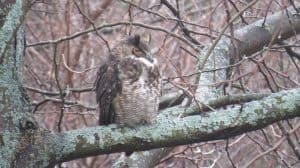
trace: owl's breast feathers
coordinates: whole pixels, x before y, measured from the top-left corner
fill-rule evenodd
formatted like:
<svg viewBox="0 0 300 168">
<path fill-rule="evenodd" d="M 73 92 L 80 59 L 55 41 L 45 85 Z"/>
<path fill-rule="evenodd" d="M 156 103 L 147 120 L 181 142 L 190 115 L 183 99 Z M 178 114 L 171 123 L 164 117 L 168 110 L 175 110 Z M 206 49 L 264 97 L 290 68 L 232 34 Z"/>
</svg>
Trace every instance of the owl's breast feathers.
<svg viewBox="0 0 300 168">
<path fill-rule="evenodd" d="M 100 116 L 99 124 L 109 124 L 114 122 L 123 126 L 134 126 L 141 123 L 149 123 L 155 118 L 158 113 L 158 109 L 160 92 L 160 79 L 159 70 L 156 61 L 152 62 L 143 58 L 133 57 L 129 56 L 118 61 L 109 63 L 104 67 L 99 69 L 98 76 L 96 83 L 96 95 L 99 106 Z"/>
</svg>

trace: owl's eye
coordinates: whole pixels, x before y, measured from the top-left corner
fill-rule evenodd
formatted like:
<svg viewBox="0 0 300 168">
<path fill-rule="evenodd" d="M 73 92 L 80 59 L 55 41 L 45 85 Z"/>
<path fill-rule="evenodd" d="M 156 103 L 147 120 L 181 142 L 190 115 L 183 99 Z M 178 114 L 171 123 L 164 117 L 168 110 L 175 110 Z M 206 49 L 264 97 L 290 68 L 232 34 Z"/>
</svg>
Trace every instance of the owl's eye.
<svg viewBox="0 0 300 168">
<path fill-rule="evenodd" d="M 133 54 L 138 57 L 140 57 L 144 54 L 143 53 L 140 49 L 134 48 L 132 50 L 132 54 Z"/>
</svg>

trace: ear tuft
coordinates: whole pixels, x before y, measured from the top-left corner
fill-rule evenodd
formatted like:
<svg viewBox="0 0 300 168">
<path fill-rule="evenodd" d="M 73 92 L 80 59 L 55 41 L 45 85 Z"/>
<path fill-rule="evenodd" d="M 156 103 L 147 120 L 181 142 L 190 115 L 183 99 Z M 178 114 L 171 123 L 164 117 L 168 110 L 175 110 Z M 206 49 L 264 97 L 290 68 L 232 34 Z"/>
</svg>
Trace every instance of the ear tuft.
<svg viewBox="0 0 300 168">
<path fill-rule="evenodd" d="M 140 38 L 141 39 L 139 34 L 135 34 L 134 36 L 134 40 L 133 40 L 135 45 L 138 46 L 140 42 Z"/>
</svg>

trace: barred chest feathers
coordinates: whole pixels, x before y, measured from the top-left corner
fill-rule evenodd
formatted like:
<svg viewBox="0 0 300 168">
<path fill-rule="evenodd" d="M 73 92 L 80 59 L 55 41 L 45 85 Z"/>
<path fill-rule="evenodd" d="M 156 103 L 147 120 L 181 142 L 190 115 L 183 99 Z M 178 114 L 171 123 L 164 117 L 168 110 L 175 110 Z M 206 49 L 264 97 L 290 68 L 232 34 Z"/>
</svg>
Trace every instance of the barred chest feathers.
<svg viewBox="0 0 300 168">
<path fill-rule="evenodd" d="M 124 67 L 119 67 L 120 71 L 118 75 L 121 83 L 121 87 L 120 91 L 113 100 L 112 104 L 116 115 L 115 122 L 122 126 L 130 126 L 132 127 L 138 124 L 149 123 L 157 116 L 158 110 L 160 91 L 161 86 L 159 72 L 156 59 L 153 59 L 153 63 L 142 57 L 138 57 L 130 56 L 129 59 L 132 59 L 132 64 Z"/>
</svg>

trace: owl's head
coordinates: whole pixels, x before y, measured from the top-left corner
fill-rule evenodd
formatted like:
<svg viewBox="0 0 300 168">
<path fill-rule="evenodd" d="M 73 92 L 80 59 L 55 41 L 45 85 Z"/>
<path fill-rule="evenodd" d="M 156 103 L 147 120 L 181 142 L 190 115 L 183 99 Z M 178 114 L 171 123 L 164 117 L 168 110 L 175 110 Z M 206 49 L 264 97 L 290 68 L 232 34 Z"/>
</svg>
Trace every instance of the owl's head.
<svg viewBox="0 0 300 168">
<path fill-rule="evenodd" d="M 149 47 L 150 39 L 150 35 L 148 36 L 145 35 L 143 36 L 137 34 L 135 35 L 126 37 L 118 43 L 116 47 L 113 48 L 112 52 L 112 56 L 116 58 L 114 59 L 120 59 L 129 56 L 134 56 L 138 58 L 144 58 L 151 62 L 153 62 L 153 57 L 150 51 Z"/>
</svg>

